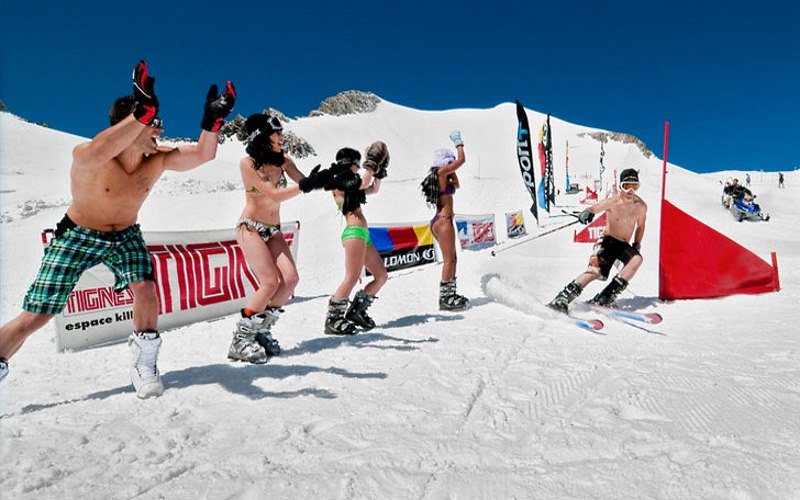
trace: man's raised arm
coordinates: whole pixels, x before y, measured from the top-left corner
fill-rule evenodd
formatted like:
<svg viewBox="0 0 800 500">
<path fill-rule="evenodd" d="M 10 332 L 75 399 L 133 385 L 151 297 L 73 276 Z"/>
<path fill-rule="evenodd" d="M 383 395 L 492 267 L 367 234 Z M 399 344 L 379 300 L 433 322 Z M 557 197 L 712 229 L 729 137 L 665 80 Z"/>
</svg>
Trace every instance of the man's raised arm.
<svg viewBox="0 0 800 500">
<path fill-rule="evenodd" d="M 164 169 L 183 171 L 192 169 L 215 158 L 218 144 L 218 132 L 224 123 L 224 119 L 233 109 L 236 98 L 236 91 L 231 81 L 227 81 L 225 90 L 220 95 L 216 84 L 212 84 L 206 97 L 204 113 L 201 123 L 202 132 L 196 145 L 178 147 L 167 153 L 164 158 Z"/>
<path fill-rule="evenodd" d="M 151 125 L 157 118 L 159 103 L 154 91 L 155 78 L 149 75 L 146 62 L 141 60 L 133 70 L 133 95 L 119 99 L 114 108 L 130 106 L 126 109 L 112 109 L 111 126 L 94 137 L 90 142 L 79 145 L 73 150 L 73 157 L 76 162 L 85 165 L 102 165 L 118 155 L 126 148 L 130 146 L 147 125 Z"/>
</svg>

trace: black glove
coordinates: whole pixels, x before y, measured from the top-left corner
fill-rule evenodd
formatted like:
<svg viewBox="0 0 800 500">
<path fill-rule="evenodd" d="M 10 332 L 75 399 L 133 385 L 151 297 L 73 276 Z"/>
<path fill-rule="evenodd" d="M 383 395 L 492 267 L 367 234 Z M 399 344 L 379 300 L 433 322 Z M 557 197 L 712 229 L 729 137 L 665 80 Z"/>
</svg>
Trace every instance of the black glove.
<svg viewBox="0 0 800 500">
<path fill-rule="evenodd" d="M 588 209 L 586 209 L 580 213 L 578 217 L 578 219 L 583 225 L 590 223 L 593 219 L 595 214 Z"/>
<path fill-rule="evenodd" d="M 631 245 L 632 247 L 632 248 L 638 252 L 641 250 L 641 243 L 639 242 L 635 242 Z"/>
<path fill-rule="evenodd" d="M 159 103 L 154 91 L 154 77 L 149 76 L 146 62 L 142 59 L 134 69 L 132 74 L 133 84 L 133 94 L 135 102 L 133 113 L 135 118 L 140 122 L 146 125 L 150 125 L 157 116 L 159 108 Z"/>
<path fill-rule="evenodd" d="M 236 94 L 235 89 L 231 81 L 227 81 L 226 88 L 222 94 L 218 96 L 218 88 L 216 84 L 211 85 L 207 94 L 203 117 L 201 123 L 202 129 L 211 132 L 218 132 L 221 127 L 224 123 L 224 119 L 232 110 L 234 106 L 236 98 Z"/>
<path fill-rule="evenodd" d="M 330 183 L 333 177 L 333 174 L 329 168 L 318 170 L 315 180 L 314 185 L 314 189 L 318 189 L 323 188 L 329 183 Z"/>
<path fill-rule="evenodd" d="M 325 186 L 325 190 L 338 190 L 346 192 L 360 190 L 362 180 L 359 175 L 355 174 L 353 177 L 340 175 L 333 177 Z"/>
<path fill-rule="evenodd" d="M 309 175 L 301 179 L 298 184 L 303 193 L 308 193 L 316 189 L 325 187 L 331 180 L 332 176 L 329 169 L 320 170 L 322 165 L 316 165 L 309 174 Z"/>
</svg>

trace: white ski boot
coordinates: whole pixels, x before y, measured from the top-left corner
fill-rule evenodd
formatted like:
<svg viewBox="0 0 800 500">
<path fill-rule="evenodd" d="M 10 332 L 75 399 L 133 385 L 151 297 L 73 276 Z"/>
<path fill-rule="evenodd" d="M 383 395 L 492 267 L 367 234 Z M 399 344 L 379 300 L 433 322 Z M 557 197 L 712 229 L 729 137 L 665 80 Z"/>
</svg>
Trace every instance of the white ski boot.
<svg viewBox="0 0 800 500">
<path fill-rule="evenodd" d="M 164 391 L 157 365 L 158 354 L 162 341 L 158 332 L 134 332 L 129 336 L 128 344 L 132 352 L 132 365 L 130 371 L 131 379 L 138 397 L 142 399 L 160 396 Z"/>
</svg>

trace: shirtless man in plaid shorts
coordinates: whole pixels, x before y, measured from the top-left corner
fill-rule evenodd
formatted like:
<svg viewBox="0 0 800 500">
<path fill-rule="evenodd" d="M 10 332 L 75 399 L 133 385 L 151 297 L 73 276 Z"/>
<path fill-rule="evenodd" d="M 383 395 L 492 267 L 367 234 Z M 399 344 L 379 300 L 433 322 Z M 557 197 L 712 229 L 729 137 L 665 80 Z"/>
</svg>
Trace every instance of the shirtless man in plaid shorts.
<svg viewBox="0 0 800 500">
<path fill-rule="evenodd" d="M 115 291 L 121 291 L 128 287 L 133 293 L 133 330 L 128 342 L 134 356 L 129 375 L 139 398 L 158 396 L 164 392 L 156 362 L 161 341 L 157 328 L 158 301 L 152 263 L 137 221 L 139 210 L 153 186 L 165 170 L 187 171 L 215 158 L 218 142 L 218 131 L 234 105 L 236 94 L 230 81 L 220 96 L 216 84 L 209 89 L 201 126 L 203 130 L 196 144 L 174 148 L 158 147 L 156 140 L 163 131 L 162 123 L 158 116 L 159 104 L 154 91 L 154 78 L 149 75 L 146 63 L 140 60 L 133 73 L 133 95 L 117 98 L 110 111 L 110 127 L 74 149 L 70 175 L 73 202 L 55 230 L 55 237 L 45 252 L 38 275 L 26 294 L 20 314 L 0 329 L 0 381 L 8 374 L 8 359 L 19 350 L 26 338 L 63 310 L 82 272 L 100 263 L 107 265 L 115 275 Z"/>
</svg>

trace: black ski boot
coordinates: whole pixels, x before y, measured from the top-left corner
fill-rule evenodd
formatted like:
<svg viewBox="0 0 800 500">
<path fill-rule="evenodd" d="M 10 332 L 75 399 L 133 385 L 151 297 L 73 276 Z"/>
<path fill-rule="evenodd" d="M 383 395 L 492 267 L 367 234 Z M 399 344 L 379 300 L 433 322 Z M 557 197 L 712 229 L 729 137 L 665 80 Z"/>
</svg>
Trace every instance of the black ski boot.
<svg viewBox="0 0 800 500">
<path fill-rule="evenodd" d="M 366 311 L 377 297 L 376 296 L 367 294 L 364 290 L 359 290 L 356 294 L 345 316 L 345 318 L 365 331 L 372 330 L 375 326 L 375 321 L 368 315 Z"/>
<path fill-rule="evenodd" d="M 446 311 L 458 311 L 466 309 L 468 305 L 469 300 L 465 297 L 456 293 L 456 278 L 454 277 L 450 280 L 440 282 L 440 286 L 439 309 Z"/>
<path fill-rule="evenodd" d="M 1 358 L 0 356 L 0 381 L 1 381 L 5 378 L 8 373 L 8 360 L 5 358 Z"/>
<path fill-rule="evenodd" d="M 617 274 L 613 279 L 604 289 L 587 302 L 591 304 L 607 307 L 612 307 L 620 293 L 628 286 L 628 282 Z"/>
<path fill-rule="evenodd" d="M 576 298 L 580 295 L 584 288 L 574 280 L 567 285 L 558 294 L 547 306 L 557 311 L 564 313 L 568 313 L 568 305 Z"/>
<path fill-rule="evenodd" d="M 349 300 L 346 297 L 336 302 L 332 297 L 329 303 L 329 307 L 325 325 L 325 334 L 332 335 L 354 335 L 358 331 L 355 325 L 345 317 L 348 307 Z"/>
<path fill-rule="evenodd" d="M 255 317 L 264 319 L 255 336 L 256 342 L 261 345 L 269 356 L 276 356 L 280 354 L 281 350 L 280 346 L 277 340 L 272 337 L 271 329 L 279 318 L 280 314 L 284 312 L 283 309 L 272 307 L 267 309 L 262 313 Z"/>
</svg>

